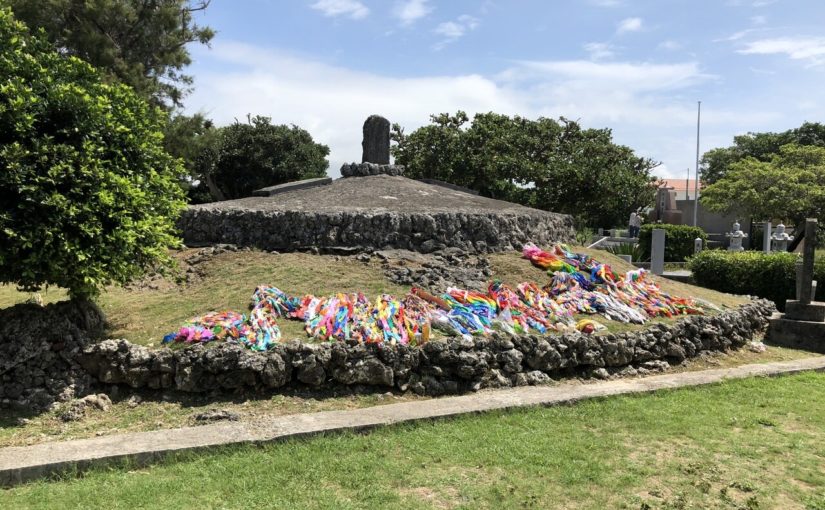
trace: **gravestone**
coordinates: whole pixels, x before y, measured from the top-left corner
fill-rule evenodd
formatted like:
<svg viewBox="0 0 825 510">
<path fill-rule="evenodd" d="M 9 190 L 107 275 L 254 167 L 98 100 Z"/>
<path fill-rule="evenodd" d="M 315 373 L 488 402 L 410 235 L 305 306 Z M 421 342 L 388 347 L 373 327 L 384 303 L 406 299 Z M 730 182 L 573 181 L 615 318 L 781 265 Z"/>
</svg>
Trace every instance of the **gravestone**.
<svg viewBox="0 0 825 510">
<path fill-rule="evenodd" d="M 390 122 L 385 118 L 378 115 L 370 115 L 363 124 L 362 159 L 362 163 L 372 163 L 380 165 L 387 165 L 390 161 Z"/>
<path fill-rule="evenodd" d="M 772 224 L 770 221 L 763 223 L 763 253 L 770 253 L 771 249 Z"/>
<path fill-rule="evenodd" d="M 813 280 L 814 260 L 818 223 L 816 219 L 808 219 L 805 224 L 804 245 L 801 273 L 798 280 L 798 300 L 786 300 L 785 313 L 771 318 L 767 337 L 769 341 L 782 345 L 797 348 L 802 348 L 819 352 L 825 352 L 825 303 L 813 301 Z"/>
<path fill-rule="evenodd" d="M 812 294 L 812 288 L 816 242 L 818 223 L 816 219 L 806 219 L 802 271 L 800 279 L 800 290 L 798 303 L 800 307 L 811 306 L 813 297 Z M 825 304 L 822 307 L 822 318 L 817 319 L 821 321 L 825 320 Z M 786 310 L 786 316 L 790 314 Z M 788 305 L 794 302 L 789 301 Z M 793 307 L 797 307 L 796 302 Z M 811 320 L 809 319 L 799 319 L 802 320 Z"/>
<path fill-rule="evenodd" d="M 651 243 L 651 273 L 658 275 L 662 275 L 664 272 L 665 237 L 666 233 L 664 229 L 653 229 Z"/>
</svg>

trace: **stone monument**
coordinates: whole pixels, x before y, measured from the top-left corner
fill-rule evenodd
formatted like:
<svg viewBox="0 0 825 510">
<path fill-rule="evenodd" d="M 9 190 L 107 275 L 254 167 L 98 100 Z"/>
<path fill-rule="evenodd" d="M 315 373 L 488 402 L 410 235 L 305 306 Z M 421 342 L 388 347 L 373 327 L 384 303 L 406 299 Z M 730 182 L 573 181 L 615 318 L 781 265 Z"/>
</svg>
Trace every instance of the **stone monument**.
<svg viewBox="0 0 825 510">
<path fill-rule="evenodd" d="M 372 115 L 366 119 L 363 126 L 362 153 L 362 163 L 345 163 L 341 168 L 340 172 L 342 177 L 364 177 L 374 175 L 402 176 L 404 172 L 404 165 L 390 165 L 390 121 L 378 115 Z"/>
<path fill-rule="evenodd" d="M 660 275 L 664 274 L 664 262 L 666 231 L 663 229 L 653 229 L 651 240 L 651 271 L 653 274 Z"/>
<path fill-rule="evenodd" d="M 748 234 L 743 233 L 741 229 L 741 225 L 736 221 L 733 225 L 732 231 L 730 233 L 726 233 L 726 237 L 728 237 L 730 241 L 728 248 L 729 251 L 734 251 L 739 252 L 744 251 L 742 244 L 743 239 L 747 238 Z"/>
<path fill-rule="evenodd" d="M 772 247 L 772 251 L 786 252 L 788 247 L 789 242 L 793 241 L 793 237 L 786 233 L 786 228 L 784 224 L 780 223 L 776 228 L 776 231 L 771 235 Z"/>
<path fill-rule="evenodd" d="M 381 165 L 386 165 L 390 163 L 390 122 L 385 118 L 378 115 L 370 115 L 363 124 L 362 157 L 362 163 L 373 163 Z"/>
<path fill-rule="evenodd" d="M 818 223 L 817 219 L 807 219 L 805 223 L 803 256 L 801 273 L 797 283 L 799 300 L 787 300 L 784 314 L 776 314 L 771 319 L 767 339 L 772 342 L 792 347 L 803 348 L 820 352 L 825 352 L 825 303 L 814 301 L 813 286 L 814 261 Z"/>
</svg>

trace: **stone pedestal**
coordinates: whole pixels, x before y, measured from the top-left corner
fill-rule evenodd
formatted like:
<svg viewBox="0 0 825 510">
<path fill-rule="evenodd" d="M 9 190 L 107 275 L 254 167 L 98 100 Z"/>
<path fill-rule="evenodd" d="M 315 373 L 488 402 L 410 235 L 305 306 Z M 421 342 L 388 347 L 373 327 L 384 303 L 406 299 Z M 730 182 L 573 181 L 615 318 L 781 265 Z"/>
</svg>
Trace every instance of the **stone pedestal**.
<svg viewBox="0 0 825 510">
<path fill-rule="evenodd" d="M 825 322 L 825 302 L 811 302 L 806 304 L 796 300 L 787 300 L 784 318 L 791 320 L 821 322 Z"/>
<path fill-rule="evenodd" d="M 820 322 L 788 319 L 780 313 L 776 313 L 770 318 L 766 339 L 770 343 L 790 348 L 801 349 L 825 354 L 825 322 Z"/>
<path fill-rule="evenodd" d="M 825 303 L 813 301 L 814 294 L 813 285 L 813 274 L 817 227 L 818 223 L 816 219 L 807 219 L 805 227 L 805 245 L 801 267 L 797 267 L 798 276 L 797 285 L 798 300 L 787 300 L 785 314 L 775 314 L 770 321 L 769 327 L 766 339 L 774 343 L 788 347 L 799 348 L 821 352 L 825 352 Z"/>
</svg>

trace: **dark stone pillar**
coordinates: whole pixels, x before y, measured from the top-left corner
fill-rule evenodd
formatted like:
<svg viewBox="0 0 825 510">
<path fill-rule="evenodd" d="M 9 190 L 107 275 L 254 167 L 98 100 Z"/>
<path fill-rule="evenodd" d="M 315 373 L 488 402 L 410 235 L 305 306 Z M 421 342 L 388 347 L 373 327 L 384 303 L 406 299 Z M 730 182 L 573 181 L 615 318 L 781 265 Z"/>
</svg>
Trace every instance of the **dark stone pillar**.
<svg viewBox="0 0 825 510">
<path fill-rule="evenodd" d="M 372 163 L 384 165 L 389 164 L 390 132 L 390 123 L 386 118 L 376 115 L 372 115 L 366 119 L 363 128 L 363 139 L 362 144 L 363 150 L 362 163 Z"/>
<path fill-rule="evenodd" d="M 818 219 L 806 219 L 803 257 L 803 261 L 801 282 L 800 303 L 806 305 L 812 303 L 812 284 L 814 268 L 814 262 L 818 224 Z"/>
</svg>

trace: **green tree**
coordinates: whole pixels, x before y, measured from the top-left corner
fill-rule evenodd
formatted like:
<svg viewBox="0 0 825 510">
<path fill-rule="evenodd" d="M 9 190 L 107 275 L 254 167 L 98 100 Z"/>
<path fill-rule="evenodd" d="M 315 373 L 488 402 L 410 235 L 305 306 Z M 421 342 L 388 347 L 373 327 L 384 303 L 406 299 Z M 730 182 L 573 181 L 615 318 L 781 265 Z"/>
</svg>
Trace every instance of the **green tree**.
<svg viewBox="0 0 825 510">
<path fill-rule="evenodd" d="M 236 122 L 220 129 L 215 143 L 206 144 L 196 160 L 196 173 L 204 179 L 217 199 L 231 199 L 249 196 L 256 189 L 302 179 L 326 176 L 329 148 L 325 145 L 315 143 L 308 132 L 296 126 L 272 125 L 270 118 L 261 116 L 249 117 L 246 123 Z"/>
<path fill-rule="evenodd" d="M 170 118 L 164 129 L 164 146 L 167 152 L 183 161 L 185 171 L 183 175 L 179 176 L 179 181 L 186 194 L 190 203 L 204 203 L 212 200 L 203 176 L 199 174 L 197 159 L 199 155 L 218 142 L 221 131 L 208 119 L 203 115 L 199 113 L 190 116 L 186 115 L 175 115 Z"/>
<path fill-rule="evenodd" d="M 67 288 L 73 297 L 91 297 L 110 282 L 122 283 L 143 273 L 148 268 L 170 260 L 166 248 L 176 244 L 175 221 L 184 204 L 177 179 L 183 172 L 180 162 L 163 151 L 161 131 L 165 114 L 149 105 L 124 84 L 107 84 L 96 70 L 78 58 L 59 55 L 47 41 L 31 35 L 23 24 L 14 20 L 10 10 L 0 10 L 0 152 L 0 280 L 30 291 L 51 284 Z"/>
<path fill-rule="evenodd" d="M 806 122 L 799 127 L 778 133 L 767 132 L 763 133 L 748 133 L 744 135 L 735 136 L 733 146 L 713 149 L 704 154 L 701 162 L 702 172 L 701 177 L 703 183 L 709 184 L 715 183 L 727 174 L 733 164 L 747 158 L 752 158 L 765 162 L 770 161 L 774 155 L 780 151 L 780 147 L 791 143 L 802 145 L 825 147 L 825 124 Z"/>
<path fill-rule="evenodd" d="M 781 219 L 799 225 L 808 217 L 823 217 L 825 213 L 825 148 L 811 145 L 788 144 L 783 146 L 767 162 L 751 157 L 733 163 L 725 176 L 703 190 L 701 199 L 703 204 L 711 210 L 721 212 L 736 212 L 752 216 L 757 219 Z"/>
<path fill-rule="evenodd" d="M 605 129 L 582 129 L 579 123 L 562 118 L 558 121 L 546 118 L 534 120 L 491 113 L 477 114 L 470 124 L 467 114 L 459 110 L 456 115 L 441 114 L 431 116 L 432 123 L 406 135 L 398 124 L 393 127 L 392 138 L 397 144 L 392 148 L 396 163 L 407 166 L 407 175 L 414 178 L 433 178 L 471 188 L 488 197 L 515 201 L 533 207 L 572 214 L 590 226 L 611 226 L 623 224 L 631 211 L 652 204 L 655 193 L 655 180 L 649 172 L 657 165 L 653 161 L 636 156 L 630 148 L 613 143 L 611 130 Z"/>
<path fill-rule="evenodd" d="M 192 62 L 186 45 L 195 42 L 207 45 L 215 34 L 211 28 L 199 26 L 194 20 L 194 14 L 207 8 L 211 0 L 192 1 L 188 0 L 7 0 L 10 4 L 15 16 L 33 29 L 42 28 L 50 42 L 64 54 L 81 58 L 116 79 L 132 87 L 145 98 L 149 98 L 156 104 L 166 106 L 180 106 L 182 99 L 190 89 L 193 79 L 182 70 Z"/>
</svg>

